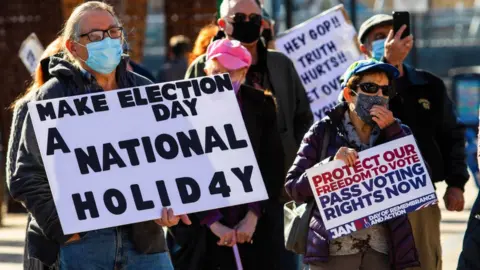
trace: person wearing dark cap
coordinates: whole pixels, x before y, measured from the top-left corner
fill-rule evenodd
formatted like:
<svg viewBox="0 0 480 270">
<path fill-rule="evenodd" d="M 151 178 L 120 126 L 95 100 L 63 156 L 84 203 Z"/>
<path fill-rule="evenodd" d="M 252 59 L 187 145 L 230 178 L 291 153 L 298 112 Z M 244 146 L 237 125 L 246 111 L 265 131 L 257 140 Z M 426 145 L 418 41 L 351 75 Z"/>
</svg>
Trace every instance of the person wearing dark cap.
<svg viewBox="0 0 480 270">
<path fill-rule="evenodd" d="M 402 39 L 402 34 L 406 27 L 402 26 L 397 33 L 393 33 L 393 16 L 380 14 L 370 18 L 361 25 L 358 36 L 361 50 L 366 57 L 371 57 L 396 66 L 400 72 L 399 78 L 395 79 L 395 92 L 389 103 L 389 107 L 395 116 L 411 128 L 424 158 L 431 171 L 431 178 L 434 183 L 445 181 L 448 187 L 443 198 L 448 211 L 462 211 L 464 207 L 464 187 L 469 178 L 466 161 L 465 150 L 464 125 L 458 121 L 452 102 L 448 96 L 445 85 L 442 80 L 433 74 L 423 70 L 417 69 L 404 63 L 405 59 L 413 46 L 413 39 L 411 35 Z M 420 255 L 421 269 L 442 269 L 440 233 L 441 212 L 437 204 L 409 214 L 409 218 L 412 225 L 416 244 Z"/>
<path fill-rule="evenodd" d="M 387 106 L 392 90 L 392 80 L 399 75 L 399 71 L 391 65 L 371 59 L 358 61 L 352 64 L 342 77 L 344 78 L 342 85 L 345 100 L 328 113 L 326 117 L 315 123 L 305 135 L 294 163 L 287 174 L 286 189 L 288 194 L 299 204 L 313 199 L 313 193 L 306 172 L 311 167 L 333 160 L 341 160 L 348 166 L 353 166 L 358 158 L 358 152 L 411 134 L 410 129 L 395 118 Z M 410 223 L 406 214 L 382 223 L 330 240 L 318 209 L 315 205 L 310 218 L 304 263 L 309 264 L 311 270 L 346 270 L 369 269 L 381 270 L 392 269 L 402 269 L 419 266 L 418 257 Z M 325 152 L 325 157 L 319 154 Z"/>
</svg>

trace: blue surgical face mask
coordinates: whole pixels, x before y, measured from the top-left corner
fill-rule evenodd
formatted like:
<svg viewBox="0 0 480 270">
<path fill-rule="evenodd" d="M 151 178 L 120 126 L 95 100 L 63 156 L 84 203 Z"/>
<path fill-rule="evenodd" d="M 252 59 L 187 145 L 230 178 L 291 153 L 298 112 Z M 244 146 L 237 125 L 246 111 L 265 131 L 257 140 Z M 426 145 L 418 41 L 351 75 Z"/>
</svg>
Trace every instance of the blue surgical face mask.
<svg viewBox="0 0 480 270">
<path fill-rule="evenodd" d="M 80 45 L 86 47 L 88 52 L 88 58 L 85 62 L 82 58 L 81 60 L 83 61 L 92 69 L 97 72 L 103 74 L 109 74 L 114 71 L 120 62 L 121 58 L 122 50 L 122 45 L 120 39 L 112 39 L 107 37 L 100 41 L 88 43 L 86 46 L 79 44 Z"/>
<path fill-rule="evenodd" d="M 383 39 L 379 40 L 375 40 L 372 44 L 372 58 L 374 58 L 376 60 L 380 61 L 384 55 L 384 48 L 386 39 Z"/>
</svg>

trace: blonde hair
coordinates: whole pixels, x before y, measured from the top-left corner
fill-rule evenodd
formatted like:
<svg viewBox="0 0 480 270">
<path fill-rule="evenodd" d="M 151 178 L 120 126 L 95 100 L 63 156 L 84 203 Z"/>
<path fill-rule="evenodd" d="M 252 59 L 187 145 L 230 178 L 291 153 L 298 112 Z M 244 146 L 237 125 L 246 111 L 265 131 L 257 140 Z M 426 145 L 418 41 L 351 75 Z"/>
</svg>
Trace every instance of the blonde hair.
<svg viewBox="0 0 480 270">
<path fill-rule="evenodd" d="M 207 75 L 207 76 L 212 75 L 213 75 L 212 72 L 213 71 L 215 67 L 220 66 L 226 68 L 216 59 L 211 59 L 207 61 L 206 61 L 205 65 L 204 70 Z M 246 79 L 246 74 L 248 70 L 248 67 L 244 67 L 239 69 L 233 70 L 228 70 L 227 72 L 229 73 L 231 81 L 232 80 L 237 77 L 239 74 L 244 73 L 245 73 L 245 75 L 242 82 L 241 81 L 242 84 L 245 83 Z"/>
<path fill-rule="evenodd" d="M 87 12 L 92 11 L 106 11 L 110 13 L 119 26 L 120 22 L 114 11 L 113 7 L 103 2 L 95 1 L 90 1 L 79 5 L 75 8 L 70 16 L 66 22 L 61 35 L 63 39 L 63 50 L 65 54 L 66 59 L 75 64 L 78 64 L 76 60 L 66 47 L 67 40 L 79 41 L 80 33 L 80 22 L 82 18 Z"/>
</svg>

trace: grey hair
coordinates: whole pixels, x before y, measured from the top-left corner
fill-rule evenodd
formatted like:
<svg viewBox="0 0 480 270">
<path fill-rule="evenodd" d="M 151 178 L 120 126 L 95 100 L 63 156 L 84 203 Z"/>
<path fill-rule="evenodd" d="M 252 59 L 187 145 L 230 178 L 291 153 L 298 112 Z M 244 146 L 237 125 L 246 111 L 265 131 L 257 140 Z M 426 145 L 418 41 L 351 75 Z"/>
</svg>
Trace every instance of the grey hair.
<svg viewBox="0 0 480 270">
<path fill-rule="evenodd" d="M 120 21 L 114 11 L 112 6 L 103 2 L 95 1 L 90 1 L 79 5 L 75 8 L 65 24 L 61 35 L 64 41 L 63 49 L 68 60 L 75 64 L 76 60 L 67 49 L 65 44 L 67 40 L 79 41 L 80 33 L 80 22 L 82 18 L 87 12 L 92 11 L 108 11 L 119 25 Z"/>
</svg>

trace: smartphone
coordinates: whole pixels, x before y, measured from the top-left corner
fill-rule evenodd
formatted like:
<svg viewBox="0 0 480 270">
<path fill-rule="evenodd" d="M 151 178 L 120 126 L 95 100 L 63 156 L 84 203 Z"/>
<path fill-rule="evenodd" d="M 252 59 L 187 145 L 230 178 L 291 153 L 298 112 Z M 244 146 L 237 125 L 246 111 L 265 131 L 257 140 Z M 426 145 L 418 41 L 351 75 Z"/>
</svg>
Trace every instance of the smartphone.
<svg viewBox="0 0 480 270">
<path fill-rule="evenodd" d="M 401 38 L 403 39 L 404 38 L 410 35 L 410 16 L 409 12 L 405 11 L 395 11 L 392 13 L 393 17 L 393 27 L 394 33 L 398 33 L 396 32 L 403 26 L 401 25 L 406 25 L 407 27 L 402 34 Z"/>
</svg>

